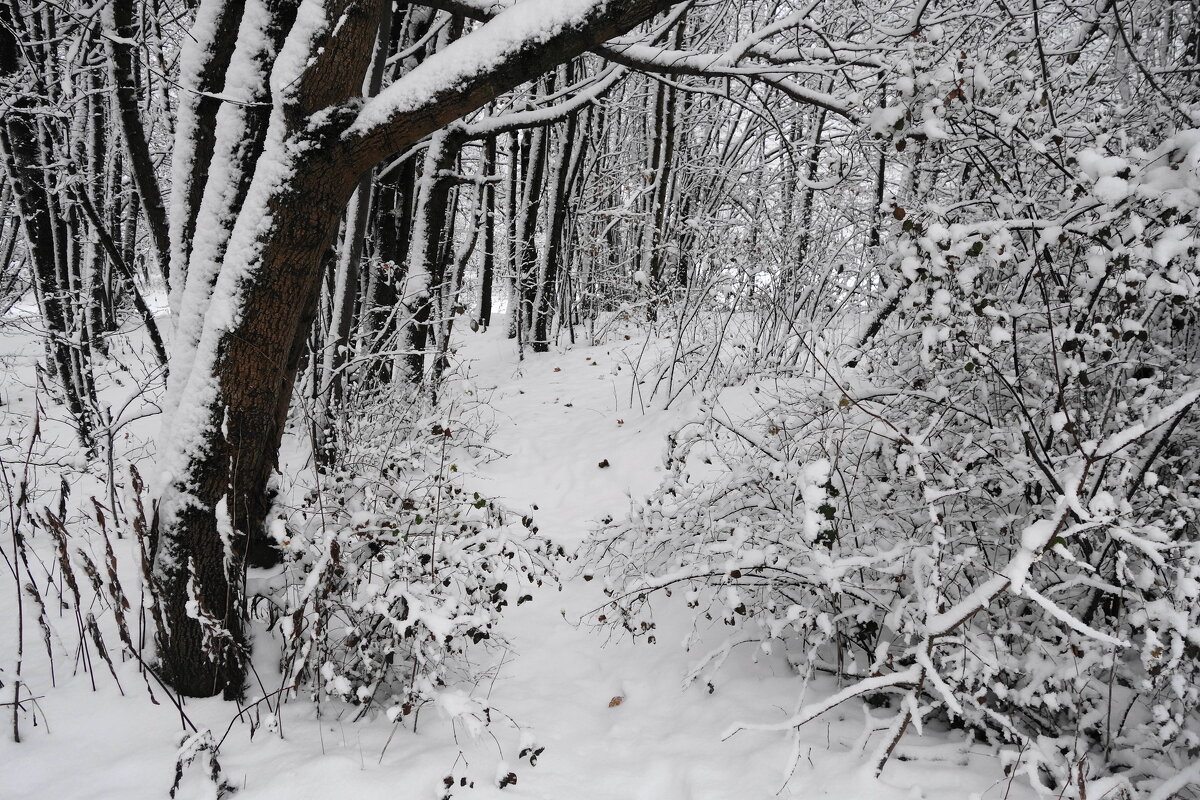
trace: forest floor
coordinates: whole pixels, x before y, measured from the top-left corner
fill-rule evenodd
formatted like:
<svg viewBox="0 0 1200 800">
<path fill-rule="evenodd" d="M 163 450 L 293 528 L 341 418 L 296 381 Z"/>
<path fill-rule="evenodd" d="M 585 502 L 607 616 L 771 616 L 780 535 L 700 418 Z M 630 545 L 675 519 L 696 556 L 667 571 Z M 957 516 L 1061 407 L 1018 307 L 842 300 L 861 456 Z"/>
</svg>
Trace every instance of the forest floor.
<svg viewBox="0 0 1200 800">
<path fill-rule="evenodd" d="M 431 710 L 419 719 L 418 731 L 391 725 L 382 715 L 353 723 L 349 713 L 299 700 L 283 704 L 279 731 L 250 733 L 232 704 L 217 700 L 187 701 L 188 718 L 224 738 L 218 758 L 226 778 L 245 800 L 441 798 L 452 775 L 452 797 L 563 800 L 753 800 L 782 797 L 852 800 L 1020 800 L 1033 796 L 1025 786 L 1004 776 L 1000 756 L 957 731 L 933 730 L 908 738 L 878 780 L 855 749 L 871 712 L 855 701 L 804 728 L 796 740 L 786 731 L 733 731 L 741 724 L 767 726 L 789 718 L 802 697 L 803 683 L 781 657 L 762 654 L 752 644 L 733 649 L 721 672 L 684 686 L 684 678 L 701 653 L 680 647 L 691 623 L 681 607 L 662 607 L 655 645 L 587 625 L 588 613 L 605 603 L 601 580 L 585 581 L 574 563 L 565 565 L 561 592 L 550 584 L 535 593 L 534 601 L 507 609 L 501 631 L 509 646 L 485 654 L 476 691 L 496 712 L 491 726 L 475 737 Z M 695 409 L 679 400 L 667 411 L 642 408 L 630 377 L 644 344 L 633 331 L 597 347 L 567 347 L 519 361 L 502 319 L 485 334 L 465 334 L 457 358 L 494 431 L 488 444 L 501 455 L 477 469 L 478 490 L 533 518 L 542 532 L 573 552 L 599 519 L 619 516 L 660 482 L 665 436 Z M 160 695 L 153 705 L 133 661 L 115 665 L 124 694 L 101 664 L 89 676 L 73 666 L 75 652 L 61 642 L 54 688 L 37 633 L 26 630 L 24 675 L 38 696 L 36 714 L 20 717 L 21 743 L 12 742 L 9 707 L 1 707 L 5 733 L 0 738 L 0 800 L 134 799 L 166 797 L 173 778 L 181 728 L 177 710 Z M 31 359 L 31 344 L 10 333 L 2 342 L 8 362 L 3 411 L 18 414 L 12 429 L 21 428 L 15 377 Z M 12 675 L 15 607 L 11 580 L 0 590 L 0 666 Z M 212 797 L 213 789 L 199 776 L 188 776 L 177 797 L 184 800 Z M 534 767 L 518 753 L 530 742 L 545 748 Z M 152 437 L 153 418 L 130 425 L 131 436 Z M 809 685 L 806 701 L 836 688 L 831 682 Z M 707 634 L 715 647 L 736 631 L 725 627 Z M 783 774 L 795 747 L 800 755 L 793 775 Z M 511 772 L 518 782 L 501 790 L 496 779 Z"/>
</svg>

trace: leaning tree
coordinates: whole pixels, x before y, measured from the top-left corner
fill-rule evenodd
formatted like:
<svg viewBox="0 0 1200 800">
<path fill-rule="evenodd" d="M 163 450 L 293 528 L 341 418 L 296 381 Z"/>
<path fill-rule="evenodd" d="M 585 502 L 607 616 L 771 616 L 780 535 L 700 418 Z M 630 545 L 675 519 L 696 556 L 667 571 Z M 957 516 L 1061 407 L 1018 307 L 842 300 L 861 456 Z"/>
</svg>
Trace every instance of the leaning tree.
<svg viewBox="0 0 1200 800">
<path fill-rule="evenodd" d="M 409 166 L 399 173 L 420 184 L 399 192 L 416 200 L 411 226 L 406 303 L 413 337 L 440 292 L 428 276 L 445 267 L 447 248 L 434 246 L 442 235 L 446 187 L 455 154 L 469 140 L 499 144 L 524 127 L 536 132 L 508 156 L 522 160 L 521 187 L 509 180 L 508 247 L 532 344 L 544 346 L 560 265 L 548 256 L 562 246 L 562 194 L 579 179 L 582 159 L 565 151 L 575 113 L 628 70 L 659 75 L 666 82 L 652 100 L 654 148 L 647 171 L 656 190 L 644 198 L 641 267 L 661 279 L 667 272 L 664 241 L 675 221 L 667 214 L 675 149 L 698 145 L 669 137 L 684 113 L 675 91 L 725 97 L 775 126 L 766 93 L 789 109 L 805 108 L 849 131 L 861 122 L 864 98 L 874 97 L 885 72 L 884 56 L 934 18 L 924 3 L 889 3 L 847 16 L 836 3 L 673 2 L 664 0 L 432 0 L 396 5 L 378 0 L 203 0 L 181 59 L 181 84 L 170 200 L 170 274 L 175 325 L 160 463 L 162 478 L 155 534 L 155 573 L 163 623 L 159 646 L 163 671 L 178 689 L 191 695 L 240 692 L 245 644 L 241 576 L 248 566 L 269 566 L 279 557 L 263 528 L 273 500 L 268 492 L 298 369 L 321 298 L 323 265 L 340 260 L 331 250 L 342 219 L 345 242 L 361 236 L 364 181 L 381 162 L 427 147 L 420 179 Z M 459 123 L 501 96 L 536 79 L 548 106 Z M 533 140 L 558 120 L 567 126 L 554 151 L 562 163 L 534 171 Z M 571 63 L 586 54 L 610 63 L 581 80 Z M 354 289 L 348 272 L 332 286 L 331 300 L 341 304 Z M 418 29 L 427 30 L 400 51 L 396 44 Z M 335 338 L 350 330 L 338 308 Z M 435 350 L 445 347 L 446 331 L 434 328 Z M 335 356 L 324 372 L 335 377 L 340 367 Z M 533 247 L 538 225 L 546 238 Z"/>
<path fill-rule="evenodd" d="M 321 265 L 356 185 L 374 166 L 511 89 L 635 27 L 671 5 L 668 0 L 526 0 L 496 14 L 497 3 L 424 3 L 474 17 L 482 23 L 365 101 L 362 94 L 376 39 L 392 8 L 382 0 L 303 0 L 298 4 L 273 0 L 205 0 L 199 7 L 183 60 L 170 207 L 172 306 L 177 316 L 160 462 L 164 480 L 157 511 L 155 567 L 164 626 L 159 646 L 162 671 L 186 695 L 237 694 L 241 691 L 244 638 L 238 574 L 248 565 L 269 565 L 275 557 L 261 530 L 269 507 L 267 485 L 274 468 L 296 373 L 320 293 Z"/>
</svg>

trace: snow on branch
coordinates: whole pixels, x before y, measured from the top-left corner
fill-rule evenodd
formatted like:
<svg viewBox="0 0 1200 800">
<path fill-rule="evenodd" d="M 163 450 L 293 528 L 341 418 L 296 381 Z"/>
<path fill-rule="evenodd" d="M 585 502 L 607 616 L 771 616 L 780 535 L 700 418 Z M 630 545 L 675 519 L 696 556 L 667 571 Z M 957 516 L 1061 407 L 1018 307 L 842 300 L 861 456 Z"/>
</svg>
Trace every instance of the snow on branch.
<svg viewBox="0 0 1200 800">
<path fill-rule="evenodd" d="M 664 0 L 525 0 L 498 13 L 480 27 L 436 53 L 364 104 L 343 137 L 373 163 L 401 149 L 404 145 L 465 115 L 502 93 L 583 52 L 601 41 L 630 29 L 671 4 Z"/>
</svg>

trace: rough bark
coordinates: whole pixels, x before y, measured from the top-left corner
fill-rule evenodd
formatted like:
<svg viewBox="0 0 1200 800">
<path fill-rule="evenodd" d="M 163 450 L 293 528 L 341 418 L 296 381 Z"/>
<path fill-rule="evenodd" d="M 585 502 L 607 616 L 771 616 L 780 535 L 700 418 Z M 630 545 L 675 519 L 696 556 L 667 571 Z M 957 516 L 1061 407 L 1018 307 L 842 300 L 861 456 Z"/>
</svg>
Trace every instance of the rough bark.
<svg viewBox="0 0 1200 800">
<path fill-rule="evenodd" d="M 370 214 L 371 190 L 371 173 L 359 180 L 347 210 L 342 240 L 337 262 L 333 294 L 331 298 L 331 321 L 329 333 L 333 341 L 325 343 L 325 358 L 322 368 L 324 387 L 321 395 L 318 426 L 317 457 L 329 462 L 336 449 L 336 441 L 330 437 L 334 430 L 332 415 L 342 407 L 346 382 L 346 368 L 351 352 L 351 333 L 355 321 L 360 280 L 360 266 L 363 255 Z M 367 97 L 377 95 L 381 87 L 387 52 L 391 39 L 391 6 L 385 2 L 377 35 L 371 70 L 364 88 Z"/>
<path fill-rule="evenodd" d="M 237 321 L 218 333 L 207 319 L 195 368 L 197 381 L 216 379 L 217 386 L 186 385 L 177 417 L 200 423 L 201 441 L 170 442 L 176 447 L 200 447 L 176 463 L 160 509 L 155 571 L 168 636 L 159 644 L 161 669 L 178 691 L 191 696 L 241 695 L 245 643 L 239 578 L 248 562 L 268 563 L 274 558 L 263 533 L 267 484 L 274 470 L 298 360 L 292 361 L 301 324 L 319 292 L 321 258 L 335 236 L 337 223 L 361 174 L 345 165 L 345 152 L 337 145 L 336 130 L 307 125 L 313 115 L 359 93 L 379 21 L 381 1 L 366 3 L 331 2 L 326 13 L 333 19 L 345 18 L 337 37 L 318 37 L 325 49 L 294 87 L 293 101 L 285 111 L 287 129 L 275 133 L 299 150 L 287 180 L 277 181 L 260 165 L 232 238 L 240 246 L 224 261 L 256 257 L 257 264 L 239 263 L 241 273 L 221 288 L 238 307 Z M 268 214 L 272 222 L 267 230 L 254 230 Z M 260 186 L 268 180 L 276 184 L 263 191 Z"/>
<path fill-rule="evenodd" d="M 244 0 L 210 0 L 201 4 L 197 18 L 205 23 L 203 35 L 192 35 L 185 40 L 180 79 L 182 89 L 177 113 L 178 125 L 173 155 L 172 212 L 169 222 L 170 261 L 174 284 L 181 288 L 185 280 L 200 207 L 206 187 L 208 172 L 216 139 L 216 116 L 222 104 L 219 98 L 236 47 L 238 30 L 244 8 Z"/>
<path fill-rule="evenodd" d="M 551 171 L 550 195 L 547 206 L 546 232 L 538 283 L 532 308 L 531 349 L 535 352 L 547 352 L 549 348 L 549 331 L 560 266 L 563 260 L 562 247 L 567 207 L 567 186 L 575 143 L 577 124 L 577 114 L 570 114 L 567 119 L 557 160 Z M 573 71 L 567 70 L 565 83 L 570 84 L 573 80 Z"/>
<path fill-rule="evenodd" d="M 481 286 L 478 316 L 478 324 L 485 329 L 490 326 L 495 266 L 496 220 L 496 191 L 494 183 L 489 181 L 482 189 L 484 193 L 484 237 L 481 270 Z M 485 142 L 483 169 L 484 175 L 489 179 L 494 176 L 497 156 L 496 136 L 489 136 Z"/>
<path fill-rule="evenodd" d="M 45 133 L 39 126 L 38 102 L 32 97 L 20 93 L 12 98 L 0 124 L 0 148 L 9 184 L 12 188 L 25 237 L 27 256 L 31 262 L 36 290 L 47 331 L 48 365 L 59 381 L 68 409 L 75 421 L 81 443 L 89 452 L 95 447 L 92 417 L 86 403 L 87 383 L 80 373 L 80 364 L 69 341 L 72 324 L 70 309 L 64 301 L 70 292 L 70 276 L 67 270 L 66 234 L 52 193 L 47 185 L 48 172 Z M 0 82 L 18 86 L 23 74 L 18 54 L 22 52 L 17 34 L 22 22 L 12 17 L 10 4 L 0 2 Z M 26 59 L 46 54 L 41 48 L 31 47 L 26 52 Z M 47 87 L 38 84 L 34 89 L 45 91 Z M 29 31 L 31 36 L 41 31 Z"/>
<path fill-rule="evenodd" d="M 135 72 L 134 48 L 135 20 L 133 0 L 114 0 L 103 8 L 102 12 L 106 33 L 105 43 L 117 110 L 116 116 L 126 149 L 133 181 L 139 194 L 152 248 L 164 280 L 170 281 L 170 248 L 166 210 L 150 153 L 145 124 L 141 116 Z"/>
<path fill-rule="evenodd" d="M 320 264 L 355 185 L 370 168 L 486 102 L 601 41 L 628 30 L 670 3 L 659 0 L 617 0 L 596 6 L 592 14 L 549 35 L 532 38 L 481 70 L 428 93 L 376 125 L 354 127 L 360 91 L 378 26 L 382 3 L 328 1 L 324 19 L 338 21 L 337 35 L 313 34 L 302 73 L 290 86 L 273 123 L 276 144 L 287 147 L 289 163 L 259 166 L 230 241 L 246 247 L 226 255 L 216 289 L 224 302 L 205 323 L 192 378 L 176 415 L 203 433 L 168 438 L 163 454 L 171 480 L 162 497 L 155 568 L 169 636 L 159 643 L 162 670 L 181 693 L 192 695 L 241 694 L 245 643 L 237 578 L 245 564 L 249 541 L 263 540 L 262 519 L 256 512 L 274 467 L 295 372 L 289 358 L 304 316 L 320 286 Z M 222 540 L 222 507 L 227 508 L 231 529 L 228 552 Z M 187 611 L 192 598 L 207 615 L 203 621 Z"/>
</svg>

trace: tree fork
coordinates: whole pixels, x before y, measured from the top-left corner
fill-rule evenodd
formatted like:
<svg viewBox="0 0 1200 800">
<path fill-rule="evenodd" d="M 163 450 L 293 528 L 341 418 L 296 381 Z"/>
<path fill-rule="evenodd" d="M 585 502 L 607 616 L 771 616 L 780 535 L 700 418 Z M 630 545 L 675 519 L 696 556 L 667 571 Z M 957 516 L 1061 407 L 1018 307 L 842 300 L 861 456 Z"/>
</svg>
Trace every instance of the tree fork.
<svg viewBox="0 0 1200 800">
<path fill-rule="evenodd" d="M 241 694 L 245 643 L 237 578 L 248 557 L 259 552 L 256 537 L 268 548 L 259 513 L 277 455 L 296 369 L 290 358 L 306 312 L 320 288 L 320 264 L 352 192 L 362 176 L 376 164 L 494 98 L 604 40 L 627 31 L 670 4 L 665 0 L 613 0 L 550 32 L 543 31 L 497 54 L 497 59 L 389 113 L 384 121 L 355 127 L 359 94 L 378 28 L 382 1 L 351 3 L 332 0 L 325 19 L 339 21 L 335 37 L 318 30 L 305 45 L 313 54 L 289 89 L 274 143 L 288 152 L 289 164 L 260 163 L 234 232 L 253 254 L 228 249 L 217 288 L 234 307 L 217 308 L 205 322 L 201 343 L 205 355 L 193 367 L 197 390 L 184 397 L 174 419 L 187 419 L 198 429 L 168 437 L 163 455 L 173 473 L 160 501 L 155 575 L 168 634 L 159 644 L 161 669 L 181 693 L 196 696 Z M 233 530 L 227 553 L 222 537 L 219 509 L 228 509 Z M 188 607 L 204 609 L 204 623 Z M 230 259 L 249 259 L 230 268 Z"/>
</svg>

